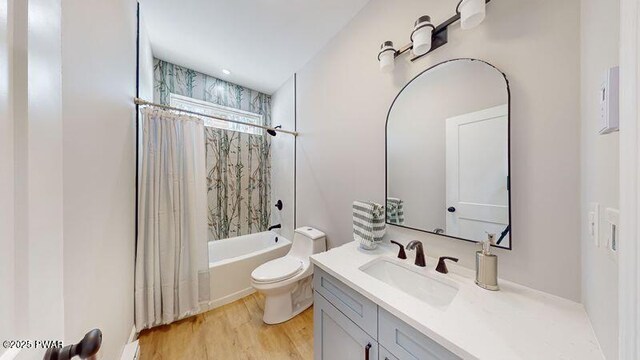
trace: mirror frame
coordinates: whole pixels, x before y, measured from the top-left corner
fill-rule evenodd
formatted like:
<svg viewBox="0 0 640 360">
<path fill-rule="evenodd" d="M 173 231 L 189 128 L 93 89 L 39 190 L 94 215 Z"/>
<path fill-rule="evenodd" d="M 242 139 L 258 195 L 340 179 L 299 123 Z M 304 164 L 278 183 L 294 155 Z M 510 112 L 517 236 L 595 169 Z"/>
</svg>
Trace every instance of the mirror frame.
<svg viewBox="0 0 640 360">
<path fill-rule="evenodd" d="M 388 195 L 388 182 L 389 178 L 388 169 L 388 131 L 389 117 L 394 106 L 397 100 L 407 87 L 424 74 L 440 66 L 451 62 L 460 61 L 477 61 L 485 64 L 496 70 L 504 79 L 507 92 L 508 118 L 508 136 L 507 141 L 508 147 L 507 151 L 508 159 L 507 158 L 508 167 L 507 171 L 508 175 L 508 193 L 509 215 L 509 246 L 491 245 L 494 247 L 507 250 L 512 250 L 513 246 L 512 202 L 512 198 L 511 194 L 513 189 L 512 185 L 511 162 L 511 93 L 509 81 L 505 73 L 487 61 L 473 58 L 453 58 L 455 59 L 446 60 L 429 67 L 419 73 L 406 84 L 405 84 L 394 98 L 387 113 L 385 124 L 385 195 L 384 199 L 385 203 L 385 225 L 389 225 L 422 232 L 438 236 L 460 240 L 468 242 L 477 243 L 477 241 L 444 234 L 438 234 L 434 232 L 408 226 L 388 223 L 386 220 L 387 211 L 386 202 Z"/>
</svg>

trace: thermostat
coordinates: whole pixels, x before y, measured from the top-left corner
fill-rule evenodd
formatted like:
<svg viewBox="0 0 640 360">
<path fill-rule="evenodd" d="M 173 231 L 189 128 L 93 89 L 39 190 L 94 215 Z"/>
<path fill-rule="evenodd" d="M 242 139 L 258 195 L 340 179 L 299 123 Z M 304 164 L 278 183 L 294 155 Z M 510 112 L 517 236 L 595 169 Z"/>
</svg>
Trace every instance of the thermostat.
<svg viewBox="0 0 640 360">
<path fill-rule="evenodd" d="M 607 134 L 619 130 L 619 67 L 618 66 L 608 69 L 601 87 L 599 96 L 600 104 L 600 125 L 599 134 Z"/>
</svg>

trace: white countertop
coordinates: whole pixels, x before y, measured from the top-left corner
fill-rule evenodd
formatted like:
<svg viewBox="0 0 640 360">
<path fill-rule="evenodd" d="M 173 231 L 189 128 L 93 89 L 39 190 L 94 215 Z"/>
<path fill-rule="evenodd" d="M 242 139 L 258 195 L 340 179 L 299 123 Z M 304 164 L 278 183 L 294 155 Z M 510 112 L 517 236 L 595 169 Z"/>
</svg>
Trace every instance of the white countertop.
<svg viewBox="0 0 640 360">
<path fill-rule="evenodd" d="M 503 280 L 499 281 L 500 291 L 487 291 L 474 284 L 474 272 L 454 265 L 448 262 L 449 274 L 441 274 L 434 271 L 437 260 L 428 257 L 426 270 L 434 278 L 445 277 L 459 286 L 458 294 L 445 310 L 435 308 L 370 276 L 359 269 L 363 265 L 381 256 L 412 264 L 414 259 L 414 251 L 407 252 L 407 260 L 396 259 L 397 247 L 386 243 L 373 251 L 360 250 L 354 241 L 340 247 L 312 256 L 312 262 L 323 270 L 335 277 L 394 315 L 464 359 L 510 360 L 525 359 L 539 360 L 566 359 L 586 360 L 593 359 L 604 359 L 583 306 L 578 303 Z"/>
</svg>

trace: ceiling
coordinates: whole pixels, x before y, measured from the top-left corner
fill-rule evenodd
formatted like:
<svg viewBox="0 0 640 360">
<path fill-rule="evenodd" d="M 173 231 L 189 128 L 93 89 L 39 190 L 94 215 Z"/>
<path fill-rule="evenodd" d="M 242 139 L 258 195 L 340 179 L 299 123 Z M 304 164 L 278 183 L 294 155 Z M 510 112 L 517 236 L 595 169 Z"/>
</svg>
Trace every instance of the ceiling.
<svg viewBox="0 0 640 360">
<path fill-rule="evenodd" d="M 308 61 L 335 35 L 348 23 L 369 0 L 141 0 L 141 14 L 152 45 L 154 57 L 269 94 L 275 92 L 282 84 Z M 229 69 L 232 74 L 224 75 L 222 69 Z"/>
</svg>

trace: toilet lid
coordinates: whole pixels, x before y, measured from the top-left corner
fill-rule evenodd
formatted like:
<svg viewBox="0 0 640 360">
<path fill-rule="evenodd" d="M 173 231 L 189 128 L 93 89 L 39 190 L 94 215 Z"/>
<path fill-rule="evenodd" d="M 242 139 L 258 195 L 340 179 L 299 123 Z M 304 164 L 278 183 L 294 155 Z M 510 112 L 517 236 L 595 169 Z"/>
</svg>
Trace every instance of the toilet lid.
<svg viewBox="0 0 640 360">
<path fill-rule="evenodd" d="M 285 256 L 268 262 L 256 268 L 251 274 L 253 279 L 258 282 L 275 282 L 287 279 L 299 272 L 302 267 L 302 261 L 296 258 L 289 256 Z"/>
</svg>

